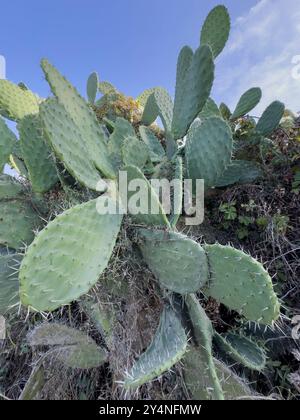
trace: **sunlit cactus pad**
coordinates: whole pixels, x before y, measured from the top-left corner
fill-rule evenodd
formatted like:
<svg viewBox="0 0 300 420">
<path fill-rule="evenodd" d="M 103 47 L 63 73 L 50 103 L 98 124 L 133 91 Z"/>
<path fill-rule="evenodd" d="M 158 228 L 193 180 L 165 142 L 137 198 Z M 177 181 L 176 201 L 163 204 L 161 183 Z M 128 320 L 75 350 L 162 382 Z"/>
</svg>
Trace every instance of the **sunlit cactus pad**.
<svg viewBox="0 0 300 420">
<path fill-rule="evenodd" d="M 94 200 L 74 207 L 58 216 L 54 221 L 50 222 L 44 230 L 39 233 L 27 253 L 23 261 L 20 272 L 20 294 L 22 303 L 40 311 L 51 311 L 63 305 L 71 302 L 87 292 L 92 288 L 107 265 L 112 253 L 120 227 L 122 219 L 120 215 L 99 215 L 95 206 L 98 201 Z"/>
</svg>

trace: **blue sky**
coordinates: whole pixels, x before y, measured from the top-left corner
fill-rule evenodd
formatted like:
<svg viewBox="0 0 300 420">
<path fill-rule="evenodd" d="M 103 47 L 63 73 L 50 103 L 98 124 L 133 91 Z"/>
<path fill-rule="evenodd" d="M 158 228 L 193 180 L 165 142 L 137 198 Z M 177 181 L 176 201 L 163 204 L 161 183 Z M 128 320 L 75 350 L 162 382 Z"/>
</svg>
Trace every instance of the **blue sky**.
<svg viewBox="0 0 300 420">
<path fill-rule="evenodd" d="M 7 64 L 7 78 L 15 82 L 23 81 L 33 90 L 43 96 L 47 96 L 48 88 L 39 66 L 40 58 L 47 57 L 84 94 L 87 77 L 91 71 L 97 70 L 102 80 L 109 80 L 125 93 L 136 96 L 145 88 L 160 85 L 166 87 L 173 95 L 177 55 L 182 45 L 189 44 L 194 48 L 198 47 L 200 27 L 209 10 L 220 2 L 228 7 L 231 15 L 233 27 L 228 45 L 218 60 L 214 94 L 216 101 L 226 100 L 232 107 L 242 92 L 253 86 L 261 86 L 264 92 L 263 101 L 257 112 L 275 98 L 283 99 L 295 111 L 300 110 L 300 81 L 292 78 L 292 57 L 300 53 L 300 15 L 299 0 L 225 0 L 221 1 L 207 0 L 46 0 L 10 0 L 1 3 L 0 54 L 5 56 Z"/>
</svg>

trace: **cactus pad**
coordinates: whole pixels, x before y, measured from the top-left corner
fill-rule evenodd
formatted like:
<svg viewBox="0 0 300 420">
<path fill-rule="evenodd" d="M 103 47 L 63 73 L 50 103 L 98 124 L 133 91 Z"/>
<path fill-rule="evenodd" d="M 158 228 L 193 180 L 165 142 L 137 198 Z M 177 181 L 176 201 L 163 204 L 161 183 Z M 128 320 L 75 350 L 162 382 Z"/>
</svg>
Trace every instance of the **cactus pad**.
<svg viewBox="0 0 300 420">
<path fill-rule="evenodd" d="M 84 139 L 71 118 L 62 105 L 54 99 L 50 99 L 43 103 L 40 108 L 40 114 L 42 123 L 48 140 L 51 144 L 57 156 L 63 163 L 72 176 L 85 186 L 93 190 L 97 190 L 97 185 L 101 179 L 100 175 L 96 169 L 92 161 L 86 148 Z"/>
<path fill-rule="evenodd" d="M 77 206 L 64 212 L 46 226 L 37 236 L 24 257 L 20 271 L 20 294 L 22 303 L 38 311 L 52 311 L 61 306 L 70 303 L 89 291 L 97 281 L 109 262 L 120 228 L 122 218 L 119 214 L 112 215 L 108 214 L 104 215 L 98 214 L 96 207 L 97 199 Z"/>
<path fill-rule="evenodd" d="M 22 156 L 25 162 L 33 191 L 37 193 L 44 193 L 51 189 L 58 181 L 57 169 L 56 168 L 55 163 L 51 155 L 51 151 L 43 136 L 43 131 L 39 115 L 30 115 L 23 118 L 19 124 L 18 127 L 20 135 L 20 141 L 22 152 Z"/>
<path fill-rule="evenodd" d="M 185 376 L 187 385 L 193 393 L 194 398 L 223 400 L 224 398 L 222 390 L 216 371 L 212 355 L 212 346 L 213 328 L 210 321 L 195 295 L 188 295 L 185 300 L 191 322 L 193 329 L 193 335 L 198 347 L 187 354 L 184 361 L 185 369 Z M 195 373 L 199 377 L 195 379 Z"/>
<path fill-rule="evenodd" d="M 257 106 L 260 101 L 262 96 L 262 92 L 260 88 L 255 87 L 250 89 L 243 94 L 240 99 L 236 107 L 236 108 L 231 117 L 231 121 L 239 118 L 247 114 L 253 109 Z"/>
<path fill-rule="evenodd" d="M 229 108 L 225 103 L 221 103 L 219 107 L 219 109 L 223 119 L 228 120 L 230 120 L 232 113 Z"/>
<path fill-rule="evenodd" d="M 108 144 L 109 155 L 112 160 L 117 170 L 122 164 L 122 149 L 124 142 L 127 137 L 135 137 L 135 131 L 132 125 L 124 118 L 118 117 L 116 120 L 113 133 L 110 136 Z"/>
<path fill-rule="evenodd" d="M 14 84 L 6 80 L 2 79 L 0 82 L 0 114 L 9 119 L 15 121 L 19 121 L 25 116 L 30 114 L 34 114 L 38 113 L 39 109 L 38 100 L 36 96 L 29 90 L 25 90 Z"/>
<path fill-rule="evenodd" d="M 49 357 L 56 359 L 71 368 L 86 369 L 94 368 L 99 366 L 106 362 L 107 356 L 105 350 L 100 347 L 89 337 L 84 332 L 59 324 L 44 323 L 37 327 L 29 333 L 27 338 L 30 346 L 34 347 L 39 346 L 48 346 L 53 347 L 50 352 L 48 352 Z"/>
<path fill-rule="evenodd" d="M 191 179 L 204 179 L 206 188 L 215 186 L 218 180 L 231 161 L 232 147 L 233 140 L 231 130 L 227 123 L 220 118 L 216 117 L 211 117 L 201 122 L 197 119 L 191 127 L 187 137 L 186 150 L 186 163 L 188 175 Z"/>
<path fill-rule="evenodd" d="M 224 335 L 216 334 L 216 341 L 218 345 L 230 358 L 252 370 L 260 371 L 264 369 L 266 365 L 266 356 L 264 350 L 259 347 L 256 343 L 245 337 L 233 333 L 229 333 Z"/>
<path fill-rule="evenodd" d="M 208 98 L 208 99 L 204 107 L 200 113 L 198 117 L 203 120 L 207 118 L 214 117 L 212 116 L 222 117 L 221 113 L 217 105 L 212 98 Z"/>
<path fill-rule="evenodd" d="M 207 17 L 202 28 L 201 35 L 201 45 L 208 44 L 211 48 L 213 52 L 215 58 L 221 53 L 225 46 L 227 42 L 229 36 L 230 30 L 230 17 L 226 7 L 220 5 L 211 10 L 211 11 Z"/>
<path fill-rule="evenodd" d="M 143 126 L 142 125 L 139 129 L 140 136 L 143 141 L 147 146 L 150 154 L 150 158 L 153 163 L 156 163 L 161 161 L 165 156 L 165 151 L 163 147 L 158 139 L 150 128 Z"/>
<path fill-rule="evenodd" d="M 254 396 L 251 390 L 247 384 L 234 372 L 225 365 L 225 364 L 218 360 L 214 359 L 214 361 L 218 377 L 222 387 L 225 400 L 234 400 Z"/>
<path fill-rule="evenodd" d="M 47 60 L 42 60 L 41 66 L 54 94 L 70 116 L 77 128 L 89 154 L 89 157 L 95 165 L 106 177 L 114 179 L 116 175 L 108 155 L 105 134 L 98 122 L 94 113 L 84 99 L 80 96 L 76 90 Z"/>
<path fill-rule="evenodd" d="M 261 264 L 250 256 L 241 251 L 228 246 L 217 245 L 206 245 L 205 247 L 208 257 L 211 274 L 210 282 L 204 293 L 212 297 L 225 305 L 229 308 L 238 312 L 249 320 L 266 325 L 271 324 L 278 319 L 280 312 L 280 304 L 274 291 L 271 278 Z"/>
<path fill-rule="evenodd" d="M 88 99 L 91 104 L 94 104 L 96 99 L 96 97 L 98 90 L 98 82 L 99 84 L 98 74 L 95 72 L 93 72 L 89 77 L 87 83 L 87 93 Z"/>
<path fill-rule="evenodd" d="M 118 90 L 109 82 L 106 81 L 102 81 L 98 83 L 98 88 L 99 92 L 103 94 L 103 95 L 116 94 L 118 93 Z"/>
<path fill-rule="evenodd" d="M 10 176 L 5 174 L 1 174 L 0 177 L 0 200 L 7 199 L 17 198 L 21 196 L 24 192 L 23 186 L 14 178 Z"/>
<path fill-rule="evenodd" d="M 17 140 L 15 135 L 14 134 L 7 126 L 3 118 L 1 116 L 0 119 L 0 172 L 2 172 L 5 165 L 9 161 L 9 157 L 13 151 Z"/>
<path fill-rule="evenodd" d="M 146 189 L 146 191 L 142 188 L 143 198 L 147 198 L 148 204 L 146 209 L 141 209 L 141 213 L 137 214 L 133 214 L 131 203 L 132 199 L 136 197 L 138 202 L 139 192 L 133 191 L 128 191 L 128 209 L 134 222 L 139 224 L 143 224 L 151 226 L 163 226 L 170 227 L 169 222 L 162 206 L 156 193 L 151 186 L 149 182 L 138 168 L 134 166 L 128 166 L 123 169 L 127 172 L 127 178 L 128 184 L 132 183 L 137 183 L 141 182 Z M 157 214 L 151 214 L 151 204 L 158 210 Z M 134 204 L 136 203 L 134 200 Z"/>
<path fill-rule="evenodd" d="M 21 259 L 21 256 L 13 253 L 5 248 L 0 248 L 0 314 L 3 315 L 12 307 L 19 302 L 19 290 L 18 271 Z"/>
<path fill-rule="evenodd" d="M 151 270 L 158 279 L 162 286 L 174 292 L 182 294 L 197 292 L 208 280 L 208 268 L 206 255 L 202 247 L 192 240 L 185 236 L 177 233 L 142 229 L 138 231 L 140 239 L 140 248 L 144 259 Z"/>
<path fill-rule="evenodd" d="M 255 161 L 233 160 L 222 175 L 218 180 L 215 187 L 224 187 L 230 185 L 236 184 L 237 183 L 241 184 L 250 183 L 254 181 L 262 176 L 262 171 L 259 165 Z"/>
<path fill-rule="evenodd" d="M 187 337 L 184 329 L 175 312 L 170 308 L 165 308 L 161 316 L 160 324 L 151 344 L 147 350 L 137 361 L 127 375 L 124 386 L 128 389 L 135 389 L 147 382 L 151 381 L 162 374 L 167 371 L 182 358 L 186 351 L 187 347 Z"/>
<path fill-rule="evenodd" d="M 172 127 L 172 133 L 175 139 L 183 138 L 186 134 L 190 126 L 198 115 L 202 110 L 208 99 L 211 91 L 214 77 L 214 64 L 211 50 L 209 46 L 203 45 L 197 49 L 193 56 L 191 64 L 187 72 L 185 77 L 183 93 L 180 92 L 175 99 Z"/>
<path fill-rule="evenodd" d="M 123 161 L 125 165 L 134 165 L 139 168 L 143 168 L 148 160 L 149 155 L 147 146 L 142 142 L 135 137 L 127 137 L 124 142 L 122 147 L 122 151 Z"/>
<path fill-rule="evenodd" d="M 170 213 L 169 219 L 171 226 L 171 227 L 175 227 L 182 213 L 183 195 L 183 164 L 181 156 L 177 157 L 175 163 L 174 180 L 177 180 L 178 182 L 181 186 L 181 188 L 178 188 L 178 194 L 177 198 L 173 190 L 172 202 L 171 215 Z"/>
<path fill-rule="evenodd" d="M 277 129 L 284 114 L 285 107 L 284 104 L 278 101 L 275 101 L 269 105 L 262 115 L 257 124 L 256 129 L 257 132 L 264 136 L 268 136 L 276 129 Z"/>
<path fill-rule="evenodd" d="M 146 125 L 150 125 L 156 120 L 159 115 L 161 119 L 166 132 L 169 132 L 171 130 L 171 126 L 173 115 L 173 104 L 172 100 L 170 96 L 166 90 L 158 87 L 154 89 L 153 93 L 148 97 L 144 110 L 142 118 L 142 123 Z"/>
<path fill-rule="evenodd" d="M 7 246 L 14 249 L 18 249 L 22 247 L 26 244 L 30 244 L 34 237 L 34 231 L 40 225 L 41 221 L 37 214 L 33 209 L 30 204 L 22 200 L 10 200 L 8 201 L 0 201 L 0 244 Z"/>
</svg>

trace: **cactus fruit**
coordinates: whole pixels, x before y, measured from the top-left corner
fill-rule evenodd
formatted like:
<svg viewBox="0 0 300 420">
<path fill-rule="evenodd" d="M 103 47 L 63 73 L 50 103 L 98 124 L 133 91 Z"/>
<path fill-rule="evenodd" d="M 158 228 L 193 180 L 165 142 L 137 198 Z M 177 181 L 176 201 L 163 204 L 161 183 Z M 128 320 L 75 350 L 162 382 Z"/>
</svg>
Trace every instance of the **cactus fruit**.
<svg viewBox="0 0 300 420">
<path fill-rule="evenodd" d="M 80 183 L 86 187 L 97 191 L 97 186 L 101 178 L 93 163 L 86 147 L 85 137 L 83 137 L 75 124 L 63 107 L 56 99 L 53 98 L 44 102 L 40 108 L 40 114 L 45 134 L 54 151 L 58 158 L 62 161 L 69 172 Z"/>
<path fill-rule="evenodd" d="M 3 118 L 0 115 L 0 172 L 2 172 L 5 165 L 9 161 L 9 157 L 12 153 L 14 149 L 16 141 L 17 141 L 16 137 L 12 131 L 8 128 Z"/>
<path fill-rule="evenodd" d="M 175 139 L 183 138 L 187 133 L 189 128 L 197 116 L 202 110 L 210 95 L 214 77 L 214 65 L 212 52 L 209 46 L 203 45 L 197 49 L 193 57 L 189 68 L 185 76 L 184 81 L 179 84 L 180 88 L 179 93 L 175 93 L 175 99 L 172 124 L 172 133 Z M 180 53 L 178 66 L 181 67 L 180 61 L 182 60 Z"/>
<path fill-rule="evenodd" d="M 229 333 L 224 335 L 216 334 L 215 337 L 217 343 L 221 350 L 232 359 L 250 369 L 260 371 L 264 369 L 266 365 L 266 356 L 264 350 L 255 343 L 249 339 L 243 336 L 233 333 Z"/>
<path fill-rule="evenodd" d="M 13 307 L 19 302 L 19 290 L 18 271 L 21 259 L 21 256 L 10 251 L 5 248 L 0 248 L 0 311 L 0 315 L 4 315 Z"/>
<path fill-rule="evenodd" d="M 208 267 L 206 254 L 201 246 L 187 237 L 178 233 L 140 229 L 138 232 L 140 240 L 139 244 L 143 257 L 147 264 L 162 286 L 174 292 L 182 294 L 197 292 L 208 280 Z"/>
<path fill-rule="evenodd" d="M 185 369 L 185 377 L 187 386 L 191 388 L 191 391 L 194 397 L 198 399 L 208 399 L 223 400 L 224 398 L 222 390 L 216 371 L 212 355 L 212 346 L 213 328 L 210 321 L 195 295 L 188 295 L 185 300 L 191 322 L 193 329 L 193 336 L 198 346 L 196 349 L 187 354 L 184 361 Z M 194 377 L 195 373 L 199 374 L 198 381 L 195 382 Z"/>
<path fill-rule="evenodd" d="M 6 199 L 5 200 L 9 199 L 20 198 L 23 193 L 24 193 L 24 189 L 22 185 L 14 178 L 8 175 L 4 174 L 0 175 L 0 200 Z"/>
<path fill-rule="evenodd" d="M 74 207 L 64 212 L 46 226 L 37 236 L 25 255 L 20 271 L 20 294 L 22 303 L 38 311 L 52 311 L 77 299 L 91 289 L 97 281 L 109 262 L 119 231 L 122 219 L 121 215 L 98 214 L 96 206 L 98 200 L 93 200 Z"/>
<path fill-rule="evenodd" d="M 167 306 L 162 313 L 159 326 L 151 344 L 146 351 L 135 363 L 127 375 L 124 386 L 128 389 L 135 389 L 147 382 L 151 381 L 170 369 L 175 364 L 180 361 L 187 349 L 187 336 L 181 322 L 174 311 Z"/>
<path fill-rule="evenodd" d="M 148 181 L 140 170 L 140 169 L 134 166 L 128 166 L 123 169 L 127 172 L 127 177 L 128 185 L 132 180 L 135 184 L 140 181 L 147 189 L 147 194 L 143 194 L 143 198 L 147 200 L 147 208 L 141 207 L 137 214 L 136 208 L 133 209 L 132 206 L 134 203 L 134 207 L 140 201 L 140 197 L 139 193 L 128 190 L 128 210 L 134 223 L 147 225 L 150 226 L 161 226 L 170 227 L 168 219 L 156 193 Z M 151 208 L 156 208 L 156 213 L 152 213 Z M 136 199 L 133 204 L 132 201 L 135 197 Z"/>
<path fill-rule="evenodd" d="M 94 104 L 95 102 L 98 90 L 98 86 L 99 80 L 97 72 L 94 72 L 90 74 L 90 75 L 87 82 L 87 95 L 88 99 L 91 104 Z"/>
<path fill-rule="evenodd" d="M 253 182 L 262 176 L 262 171 L 260 167 L 257 163 L 252 161 L 238 160 L 234 160 L 226 169 L 225 171 L 218 180 L 215 187 L 223 187 L 231 185 L 238 183 L 240 184 L 244 184 Z"/>
<path fill-rule="evenodd" d="M 148 160 L 149 156 L 148 149 L 146 145 L 135 137 L 127 137 L 124 142 L 122 148 L 123 163 L 127 166 L 130 165 L 134 165 L 139 168 L 143 168 Z"/>
<path fill-rule="evenodd" d="M 220 117 L 222 117 L 221 113 L 217 105 L 212 98 L 208 98 L 208 99 L 204 107 L 198 116 L 201 120 L 215 116 Z"/>
<path fill-rule="evenodd" d="M 106 177 L 114 179 L 116 175 L 108 155 L 106 141 L 104 133 L 97 120 L 95 115 L 83 98 L 81 97 L 73 86 L 46 60 L 42 60 L 41 65 L 47 80 L 55 96 L 73 121 L 73 125 L 77 128 L 78 134 L 83 140 L 89 155 L 89 157 L 94 164 Z"/>
<path fill-rule="evenodd" d="M 253 109 L 257 106 L 260 101 L 262 96 L 262 92 L 260 88 L 255 87 L 250 89 L 242 95 L 231 117 L 231 120 L 235 120 L 247 114 Z"/>
<path fill-rule="evenodd" d="M 208 256 L 209 264 L 211 275 L 210 282 L 204 290 L 205 294 L 212 297 L 225 305 L 229 308 L 238 312 L 249 320 L 254 321 L 260 324 L 268 325 L 277 320 L 280 314 L 280 305 L 277 297 L 273 289 L 272 281 L 269 275 L 260 263 L 248 255 L 241 251 L 228 246 L 216 245 L 206 245 L 205 250 Z"/>
<path fill-rule="evenodd" d="M 212 9 L 205 21 L 202 28 L 200 41 L 201 45 L 208 44 L 211 48 L 213 52 L 214 58 L 215 58 L 221 53 L 225 46 L 227 42 L 229 36 L 230 30 L 230 17 L 225 6 L 220 5 Z"/>
<path fill-rule="evenodd" d="M 139 132 L 142 140 L 147 146 L 149 151 L 151 162 L 156 163 L 161 162 L 162 160 L 165 156 L 165 151 L 163 147 L 160 142 L 151 129 L 145 126 L 140 126 L 139 128 Z"/>
<path fill-rule="evenodd" d="M 38 98 L 29 90 L 25 90 L 21 88 L 13 83 L 3 79 L 0 82 L 0 114 L 6 118 L 15 121 L 19 121 L 25 116 L 30 114 L 34 114 L 38 113 L 39 109 Z"/>
<path fill-rule="evenodd" d="M 30 332 L 27 337 L 29 345 L 33 347 L 42 346 L 48 346 L 52 347 L 47 355 L 61 362 L 69 368 L 88 369 L 100 366 L 107 361 L 107 356 L 106 351 L 97 345 L 94 340 L 93 340 L 84 333 L 78 330 L 59 324 L 43 323 Z"/>
<path fill-rule="evenodd" d="M 0 244 L 15 249 L 23 248 L 25 244 L 29 245 L 34 238 L 34 232 L 40 225 L 41 221 L 38 215 L 27 201 L 15 199 L 13 200 L 0 200 L 0 212 L 1 216 L 0 221 Z"/>
<path fill-rule="evenodd" d="M 31 183 L 33 191 L 37 193 L 44 193 L 51 189 L 58 181 L 57 170 L 49 147 L 46 143 L 43 136 L 43 129 L 39 115 L 28 115 L 22 119 L 18 125 L 18 129 L 20 134 L 20 140 L 22 155 L 28 171 L 29 179 Z"/>
<path fill-rule="evenodd" d="M 189 131 L 186 144 L 186 164 L 188 177 L 192 179 L 204 179 L 206 188 L 215 186 L 221 176 L 229 165 L 231 160 L 232 148 L 233 143 L 231 130 L 227 123 L 220 118 L 216 117 L 211 117 L 202 122 L 198 120 L 194 122 Z"/>
<path fill-rule="evenodd" d="M 284 114 L 285 107 L 284 104 L 278 101 L 275 101 L 269 105 L 262 115 L 258 122 L 255 130 L 263 136 L 269 136 L 279 125 L 282 118 Z"/>
</svg>

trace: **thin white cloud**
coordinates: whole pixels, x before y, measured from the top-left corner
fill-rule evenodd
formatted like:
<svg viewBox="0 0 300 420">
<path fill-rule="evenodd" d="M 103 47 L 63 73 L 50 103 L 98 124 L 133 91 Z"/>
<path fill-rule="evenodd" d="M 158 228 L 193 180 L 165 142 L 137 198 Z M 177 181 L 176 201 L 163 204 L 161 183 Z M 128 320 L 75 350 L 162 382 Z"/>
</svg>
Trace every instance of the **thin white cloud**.
<svg viewBox="0 0 300 420">
<path fill-rule="evenodd" d="M 241 94 L 251 87 L 258 86 L 263 89 L 263 97 L 261 103 L 254 112 L 259 115 L 271 101 L 278 99 L 284 102 L 286 106 L 296 112 L 300 110 L 300 78 L 293 77 L 293 69 L 296 65 L 292 63 L 293 56 L 300 55 L 300 15 L 299 0 L 260 0 L 247 14 L 238 18 L 233 26 L 231 37 L 228 45 L 217 65 L 217 75 L 215 91 L 216 97 L 226 102 L 233 108 Z"/>
</svg>

